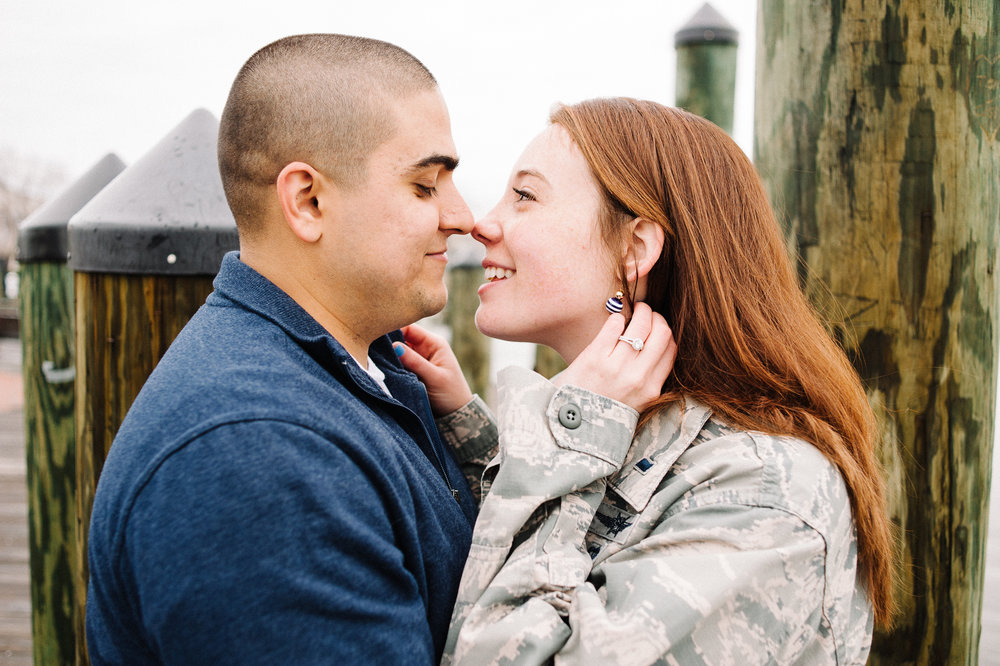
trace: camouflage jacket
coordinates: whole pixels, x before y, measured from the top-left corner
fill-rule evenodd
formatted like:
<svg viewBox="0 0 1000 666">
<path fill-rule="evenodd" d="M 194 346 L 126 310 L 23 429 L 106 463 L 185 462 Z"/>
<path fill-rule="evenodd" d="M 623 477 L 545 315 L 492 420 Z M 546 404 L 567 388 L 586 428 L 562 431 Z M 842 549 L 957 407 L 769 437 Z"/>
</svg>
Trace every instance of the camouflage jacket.
<svg viewBox="0 0 1000 666">
<path fill-rule="evenodd" d="M 500 453 L 485 470 L 482 502 L 442 664 L 559 664 L 864 664 L 872 638 L 872 609 L 856 574 L 856 543 L 848 496 L 840 475 L 821 453 L 801 440 L 736 430 L 713 418 L 709 409 L 689 399 L 662 412 L 636 434 L 637 413 L 623 404 L 573 386 L 558 387 L 524 368 L 503 370 L 498 381 Z M 457 418 L 450 424 L 463 432 L 450 441 L 489 436 L 489 416 L 470 407 L 464 429 Z"/>
<path fill-rule="evenodd" d="M 478 503 L 482 502 L 481 478 L 487 465 L 495 456 L 498 450 L 498 434 L 495 420 L 488 408 L 478 395 L 474 395 L 470 402 L 458 410 L 436 419 L 435 423 L 444 442 L 448 445 L 466 480 L 473 495 Z"/>
</svg>

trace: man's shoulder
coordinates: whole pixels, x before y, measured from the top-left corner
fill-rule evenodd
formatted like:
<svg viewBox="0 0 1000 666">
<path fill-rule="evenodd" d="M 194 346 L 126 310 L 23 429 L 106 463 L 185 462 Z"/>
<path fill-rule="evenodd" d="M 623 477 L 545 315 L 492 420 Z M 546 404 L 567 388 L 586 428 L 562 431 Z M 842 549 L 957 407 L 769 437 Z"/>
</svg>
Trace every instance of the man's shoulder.
<svg viewBox="0 0 1000 666">
<path fill-rule="evenodd" d="M 159 488 L 189 486 L 188 482 L 205 473 L 267 479 L 269 469 L 311 460 L 359 459 L 374 428 L 362 402 L 342 383 L 342 379 L 324 368 L 278 326 L 260 326 L 253 347 L 232 349 L 233 335 L 202 335 L 196 320 L 164 356 L 139 393 L 115 437 L 103 469 L 94 509 L 113 534 L 126 520 L 134 503 L 151 482 Z"/>
<path fill-rule="evenodd" d="M 325 367 L 301 344 L 280 327 L 240 308 L 218 307 L 208 303 L 189 323 L 170 347 L 144 385 L 129 411 L 116 437 L 112 450 L 131 448 L 134 456 L 149 459 L 169 454 L 170 450 L 215 429 L 219 437 L 242 423 L 257 422 L 261 428 L 268 421 L 297 425 L 310 430 L 336 430 L 355 413 L 362 411 L 363 405 L 343 383 L 344 377 L 332 367 Z"/>
</svg>

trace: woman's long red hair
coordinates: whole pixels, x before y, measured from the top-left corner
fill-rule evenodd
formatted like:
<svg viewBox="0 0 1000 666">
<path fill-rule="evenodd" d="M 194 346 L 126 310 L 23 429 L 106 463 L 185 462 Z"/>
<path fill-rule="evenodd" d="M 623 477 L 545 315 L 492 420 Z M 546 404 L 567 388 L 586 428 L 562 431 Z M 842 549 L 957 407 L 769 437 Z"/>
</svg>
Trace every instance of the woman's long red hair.
<svg viewBox="0 0 1000 666">
<path fill-rule="evenodd" d="M 875 455 L 876 423 L 858 375 L 844 353 L 828 335 L 800 289 L 772 209 L 753 165 L 725 132 L 698 116 L 652 102 L 609 97 L 556 108 L 550 120 L 568 130 L 604 191 L 603 235 L 610 247 L 624 247 L 629 221 L 639 216 L 662 225 L 665 235 L 664 251 L 648 278 L 646 302 L 668 320 L 678 344 L 678 357 L 660 398 L 643 411 L 642 422 L 683 395 L 693 396 L 735 427 L 799 437 L 813 444 L 839 469 L 849 491 L 858 541 L 858 569 L 873 605 L 876 622 L 887 627 L 892 615 L 893 548 L 880 466 Z"/>
</svg>

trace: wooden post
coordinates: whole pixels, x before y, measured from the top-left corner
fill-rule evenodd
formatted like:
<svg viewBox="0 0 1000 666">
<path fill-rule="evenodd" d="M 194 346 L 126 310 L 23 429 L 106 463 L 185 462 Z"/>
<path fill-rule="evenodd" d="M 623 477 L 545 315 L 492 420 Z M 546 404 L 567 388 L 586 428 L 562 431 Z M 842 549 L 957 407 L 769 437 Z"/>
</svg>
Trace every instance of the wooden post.
<svg viewBox="0 0 1000 666">
<path fill-rule="evenodd" d="M 560 355 L 550 347 L 544 345 L 537 345 L 534 367 L 534 371 L 549 379 L 565 369 L 567 365 Z"/>
<path fill-rule="evenodd" d="M 731 134 L 733 126 L 738 38 L 738 31 L 730 24 L 707 2 L 675 35 L 675 46 L 677 53 L 676 76 L 676 105 L 711 121 Z"/>
<path fill-rule="evenodd" d="M 27 467 L 29 549 L 33 660 L 35 664 L 73 664 L 75 641 L 74 569 L 76 565 L 75 439 L 74 428 L 74 360 L 72 275 L 66 264 L 67 247 L 66 230 L 69 218 L 125 168 L 120 158 L 109 153 L 79 178 L 29 216 L 19 225 L 18 260 L 20 267 L 20 318 L 25 399 L 25 440 Z"/>
<path fill-rule="evenodd" d="M 909 0 L 761 0 L 758 33 L 755 155 L 787 233 L 790 251 L 802 256 L 802 283 L 863 376 L 885 439 L 880 452 L 887 476 L 891 513 L 902 547 L 896 593 L 902 609 L 894 631 L 875 636 L 871 664 L 975 664 L 978 656 L 996 385 L 998 317 L 997 262 L 1000 210 L 1000 1 L 956 0 L 940 4 Z"/>
<path fill-rule="evenodd" d="M 71 219 L 68 228 L 70 255 L 69 264 L 74 272 L 76 306 L 76 436 L 77 444 L 78 568 L 76 599 L 80 606 L 79 617 L 84 618 L 88 572 L 86 556 L 90 513 L 100 472 L 120 423 L 145 380 L 182 327 L 206 299 L 223 254 L 238 246 L 235 224 L 225 199 L 216 161 L 217 120 L 206 110 L 196 110 Z M 77 663 L 87 663 L 83 627 L 78 628 Z"/>
<path fill-rule="evenodd" d="M 483 246 L 467 236 L 452 236 L 449 240 L 449 264 L 447 273 L 448 303 L 443 313 L 445 323 L 451 331 L 451 345 L 472 391 L 486 400 L 489 386 L 490 343 L 488 338 L 479 332 L 475 324 L 475 314 L 479 304 L 477 289 L 484 281 L 482 264 Z"/>
</svg>

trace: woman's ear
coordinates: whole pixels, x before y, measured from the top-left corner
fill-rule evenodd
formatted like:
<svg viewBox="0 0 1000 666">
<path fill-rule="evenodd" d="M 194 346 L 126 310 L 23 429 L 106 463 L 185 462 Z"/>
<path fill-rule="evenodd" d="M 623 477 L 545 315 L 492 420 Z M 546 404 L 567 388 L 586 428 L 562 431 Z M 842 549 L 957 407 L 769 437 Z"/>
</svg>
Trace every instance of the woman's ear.
<svg viewBox="0 0 1000 666">
<path fill-rule="evenodd" d="M 662 252 L 664 241 L 664 230 L 659 224 L 641 217 L 633 219 L 630 246 L 626 256 L 625 266 L 628 283 L 632 283 L 646 276 L 657 262 Z"/>
<path fill-rule="evenodd" d="M 325 178 L 315 169 L 304 162 L 291 162 L 282 169 L 276 180 L 277 196 L 287 225 L 298 238 L 306 242 L 315 242 L 323 235 L 323 196 L 329 196 L 330 188 L 326 187 L 324 192 Z"/>
</svg>

